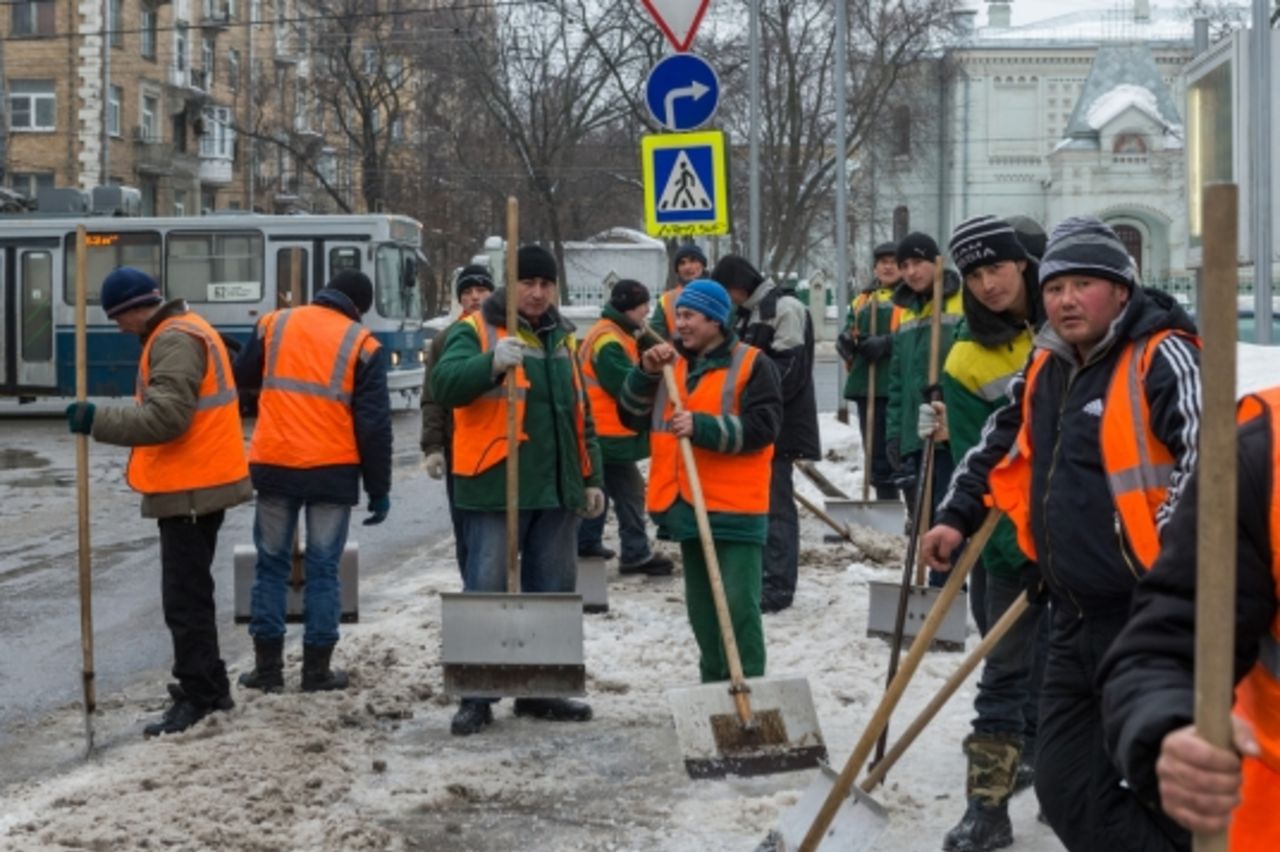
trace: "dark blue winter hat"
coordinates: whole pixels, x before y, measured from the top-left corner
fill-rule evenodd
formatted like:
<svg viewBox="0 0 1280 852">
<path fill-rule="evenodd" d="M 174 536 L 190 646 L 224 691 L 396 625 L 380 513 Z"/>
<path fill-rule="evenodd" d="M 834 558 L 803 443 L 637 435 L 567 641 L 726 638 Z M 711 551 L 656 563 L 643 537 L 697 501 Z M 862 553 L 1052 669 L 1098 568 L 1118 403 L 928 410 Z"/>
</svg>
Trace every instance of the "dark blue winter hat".
<svg viewBox="0 0 1280 852">
<path fill-rule="evenodd" d="M 372 308 L 373 297 L 373 285 L 367 275 L 357 270 L 346 269 L 340 272 L 327 284 L 327 288 L 343 293 L 352 303 L 362 316 Z"/>
<path fill-rule="evenodd" d="M 138 269 L 126 266 L 115 269 L 103 281 L 100 292 L 100 303 L 108 318 L 113 319 L 117 316 L 134 308 L 161 304 L 163 300 L 158 284 L 150 275 Z"/>
<path fill-rule="evenodd" d="M 678 266 L 681 260 L 685 258 L 692 258 L 698 261 L 703 265 L 704 269 L 708 266 L 708 261 L 706 256 L 702 249 L 695 243 L 687 243 L 678 247 L 673 257 L 673 269 Z"/>
<path fill-rule="evenodd" d="M 684 286 L 676 302 L 675 308 L 684 307 L 698 312 L 719 323 L 723 328 L 728 329 L 732 310 L 729 296 L 725 288 L 715 281 L 704 279 L 697 279 Z"/>
</svg>

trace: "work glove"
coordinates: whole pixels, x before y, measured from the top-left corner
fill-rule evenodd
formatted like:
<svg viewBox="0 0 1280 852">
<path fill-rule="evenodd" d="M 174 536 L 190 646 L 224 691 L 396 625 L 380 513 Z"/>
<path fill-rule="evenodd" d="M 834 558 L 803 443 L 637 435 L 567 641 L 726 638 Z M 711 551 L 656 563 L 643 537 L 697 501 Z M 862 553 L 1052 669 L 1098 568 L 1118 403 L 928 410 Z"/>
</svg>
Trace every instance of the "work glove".
<svg viewBox="0 0 1280 852">
<path fill-rule="evenodd" d="M 425 470 L 432 479 L 439 480 L 443 478 L 445 474 L 445 459 L 443 453 L 438 451 L 434 451 L 426 456 L 424 463 Z"/>
<path fill-rule="evenodd" d="M 523 359 L 523 351 L 525 344 L 515 336 L 508 336 L 500 339 L 493 346 L 493 372 L 495 376 L 504 373 L 510 368 L 520 365 Z"/>
<path fill-rule="evenodd" d="M 94 402 L 73 402 L 66 407 L 65 413 L 70 433 L 90 435 L 96 409 Z"/>
<path fill-rule="evenodd" d="M 893 338 L 891 334 L 873 336 L 865 338 L 859 346 L 858 353 L 865 360 L 871 363 L 879 362 L 892 354 Z"/>
<path fill-rule="evenodd" d="M 841 359 L 849 364 L 857 354 L 859 346 L 859 340 L 852 334 L 850 330 L 846 329 L 839 334 L 836 340 L 835 345 L 837 353 Z"/>
<path fill-rule="evenodd" d="M 891 438 L 886 441 L 885 446 L 885 453 L 886 459 L 892 468 L 897 471 L 902 465 L 902 461 L 900 449 L 900 442 L 895 438 Z"/>
<path fill-rule="evenodd" d="M 949 437 L 946 421 L 946 411 L 945 404 L 940 402 L 920 404 L 917 428 L 917 433 L 922 440 L 927 440 L 932 436 L 935 442 L 946 442 Z"/>
<path fill-rule="evenodd" d="M 1032 605 L 1040 605 L 1046 603 L 1049 598 L 1049 590 L 1048 585 L 1043 579 L 1038 563 L 1032 562 L 1026 562 L 1020 574 L 1020 584 L 1027 594 L 1028 603 Z"/>
<path fill-rule="evenodd" d="M 389 494 L 376 497 L 370 497 L 367 509 L 371 514 L 363 521 L 363 525 L 368 526 L 380 524 L 385 520 L 389 512 L 391 505 Z"/>
<path fill-rule="evenodd" d="M 579 512 L 580 516 L 586 519 L 593 519 L 597 518 L 604 513 L 606 504 L 604 491 L 600 488 L 596 487 L 587 487 L 585 490 L 585 505 Z"/>
</svg>

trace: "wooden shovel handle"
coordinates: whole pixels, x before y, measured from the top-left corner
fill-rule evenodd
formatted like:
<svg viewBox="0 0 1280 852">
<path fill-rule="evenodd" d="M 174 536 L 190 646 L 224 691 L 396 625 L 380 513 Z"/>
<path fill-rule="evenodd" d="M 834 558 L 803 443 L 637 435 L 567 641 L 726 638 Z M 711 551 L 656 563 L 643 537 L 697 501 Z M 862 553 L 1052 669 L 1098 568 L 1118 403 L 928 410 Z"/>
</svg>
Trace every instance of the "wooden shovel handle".
<svg viewBox="0 0 1280 852">
<path fill-rule="evenodd" d="M 507 412 L 506 435 L 507 454 L 506 461 L 506 547 L 507 591 L 512 594 L 520 593 L 519 566 L 519 440 L 517 368 L 508 368 L 505 378 Z M 505 259 L 506 275 L 506 333 L 511 336 L 519 335 L 517 298 L 518 202 L 514 196 L 507 199 L 507 239 Z"/>
<path fill-rule="evenodd" d="M 892 713 L 960 591 L 972 567 L 992 533 L 1000 516 L 999 510 L 992 509 L 977 532 L 971 537 L 958 564 L 951 570 L 946 583 L 914 640 L 906 658 L 886 691 L 871 720 L 848 759 L 800 845 L 801 852 L 814 852 L 852 786 L 859 768 L 864 764 L 881 732 L 887 724 Z"/>
<path fill-rule="evenodd" d="M 879 783 L 977 666 L 1009 631 L 1029 607 L 1027 594 L 1024 590 L 1009 606 L 999 620 L 991 628 L 981 642 L 966 658 L 929 703 L 885 754 L 884 758 L 875 764 L 860 786 L 864 792 L 869 792 Z"/>
<path fill-rule="evenodd" d="M 694 503 L 695 516 L 730 674 L 730 687 L 742 724 L 747 728 L 754 724 L 749 702 L 749 689 L 746 685 L 714 543 L 691 442 L 688 437 L 679 437 L 679 444 L 682 458 L 689 480 Z M 678 383 L 670 364 L 663 364 L 663 376 L 669 397 L 676 412 L 684 411 Z"/>
<path fill-rule="evenodd" d="M 864 465 L 862 491 L 862 502 L 868 502 L 870 498 L 870 487 L 873 470 L 876 404 L 875 400 L 876 382 L 876 364 L 871 361 L 868 365 L 868 378 L 866 412 L 866 425 L 863 430 L 864 448 Z M 871 312 L 869 319 L 869 336 L 875 336 L 877 332 L 877 319 L 878 307 L 875 296 L 875 289 L 868 300 Z"/>
<path fill-rule="evenodd" d="M 89 435 L 77 434 L 75 442 L 77 481 L 78 537 L 78 572 L 82 660 L 82 679 L 87 745 L 89 752 L 93 749 L 93 732 L 92 717 L 96 709 L 92 607 L 92 587 L 89 474 Z M 75 377 L 77 402 L 85 402 L 87 398 L 87 235 L 84 224 L 76 227 Z"/>
<path fill-rule="evenodd" d="M 794 495 L 796 500 L 801 506 L 820 519 L 845 540 L 851 544 L 858 546 L 856 541 L 846 526 L 840 524 L 826 512 L 798 491 Z"/>
</svg>

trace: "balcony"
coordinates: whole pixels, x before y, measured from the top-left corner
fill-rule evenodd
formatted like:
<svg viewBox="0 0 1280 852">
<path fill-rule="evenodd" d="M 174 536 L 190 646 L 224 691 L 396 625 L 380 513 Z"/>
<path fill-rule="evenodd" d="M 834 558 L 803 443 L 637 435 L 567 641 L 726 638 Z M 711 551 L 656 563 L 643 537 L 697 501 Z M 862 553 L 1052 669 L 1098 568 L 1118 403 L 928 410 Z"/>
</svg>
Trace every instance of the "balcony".
<svg viewBox="0 0 1280 852">
<path fill-rule="evenodd" d="M 233 159 L 223 156 L 201 155 L 199 159 L 198 177 L 201 184 L 212 186 L 226 186 L 232 183 L 233 175 Z"/>
<path fill-rule="evenodd" d="M 195 177 L 199 170 L 199 160 L 189 153 L 177 152 L 170 143 L 140 136 L 134 140 L 135 168 L 139 175 L 158 177 L 176 176 L 188 178 Z"/>
</svg>

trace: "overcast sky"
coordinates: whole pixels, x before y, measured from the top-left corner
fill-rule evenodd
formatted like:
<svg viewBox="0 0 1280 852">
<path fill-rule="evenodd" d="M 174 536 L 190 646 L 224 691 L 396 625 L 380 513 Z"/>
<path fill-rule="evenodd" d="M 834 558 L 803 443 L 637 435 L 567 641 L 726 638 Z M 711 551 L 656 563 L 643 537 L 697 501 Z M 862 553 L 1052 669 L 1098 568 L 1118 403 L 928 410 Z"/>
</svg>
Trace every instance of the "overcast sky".
<svg viewBox="0 0 1280 852">
<path fill-rule="evenodd" d="M 1074 0 L 1070 3 L 1065 3 L 1061 0 L 1011 0 L 1012 12 L 1012 24 L 1016 26 L 1034 22 L 1073 11 L 1087 9 L 1101 9 L 1105 10 L 1132 7 L 1132 0 Z M 1191 5 L 1191 0 L 1152 0 L 1151 5 L 1155 7 L 1186 7 Z M 987 3 L 982 0 L 970 0 L 970 6 L 979 9 L 978 25 L 983 26 L 986 22 L 986 9 Z M 1239 0 L 1245 4 L 1249 0 Z"/>
</svg>

